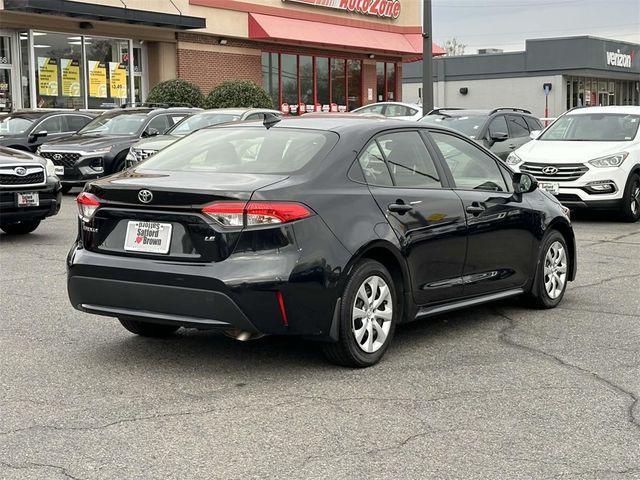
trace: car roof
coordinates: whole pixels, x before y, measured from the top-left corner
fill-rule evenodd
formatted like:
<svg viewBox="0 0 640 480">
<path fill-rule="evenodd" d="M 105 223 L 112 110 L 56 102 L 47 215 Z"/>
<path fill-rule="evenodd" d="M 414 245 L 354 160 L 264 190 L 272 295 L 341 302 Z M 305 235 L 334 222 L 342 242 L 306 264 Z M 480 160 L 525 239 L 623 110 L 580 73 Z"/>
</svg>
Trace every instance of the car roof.
<svg viewBox="0 0 640 480">
<path fill-rule="evenodd" d="M 459 109 L 455 108 L 450 109 L 442 108 L 437 111 L 433 113 L 427 114 L 435 116 L 440 115 L 444 116 L 444 115 L 452 117 L 455 116 L 488 116 L 491 110 L 487 109 Z"/>
<path fill-rule="evenodd" d="M 197 112 L 198 115 L 216 114 L 225 113 L 225 114 L 242 115 L 251 112 L 270 112 L 278 114 L 282 112 L 277 110 L 266 108 L 218 108 L 214 109 L 209 109 Z"/>
<path fill-rule="evenodd" d="M 387 101 L 383 102 L 377 102 L 365 105 L 354 110 L 358 110 L 362 108 L 369 107 L 377 105 L 400 105 L 413 108 L 421 108 L 421 106 L 417 104 L 404 102 L 392 101 Z"/>
<path fill-rule="evenodd" d="M 580 107 L 570 111 L 566 114 L 572 115 L 589 114 L 598 113 L 621 114 L 633 114 L 640 115 L 640 106 L 598 106 L 596 107 Z"/>
<path fill-rule="evenodd" d="M 317 116 L 305 115 L 298 117 L 286 117 L 272 127 L 273 128 L 311 129 L 341 133 L 357 131 L 375 131 L 382 130 L 386 128 L 428 128 L 433 126 L 422 124 L 422 125 L 404 120 L 398 120 L 382 117 L 377 117 L 343 114 L 328 114 L 324 116 Z M 220 125 L 206 128 L 239 128 L 240 123 Z M 243 123 L 247 126 L 254 126 L 262 124 L 259 121 Z"/>
<path fill-rule="evenodd" d="M 17 111 L 9 113 L 8 112 L 8 116 L 21 118 L 34 119 L 38 119 L 50 115 L 64 113 L 85 113 L 83 112 L 70 111 L 60 110 L 53 111 L 49 110 L 25 110 L 23 111 Z"/>
</svg>

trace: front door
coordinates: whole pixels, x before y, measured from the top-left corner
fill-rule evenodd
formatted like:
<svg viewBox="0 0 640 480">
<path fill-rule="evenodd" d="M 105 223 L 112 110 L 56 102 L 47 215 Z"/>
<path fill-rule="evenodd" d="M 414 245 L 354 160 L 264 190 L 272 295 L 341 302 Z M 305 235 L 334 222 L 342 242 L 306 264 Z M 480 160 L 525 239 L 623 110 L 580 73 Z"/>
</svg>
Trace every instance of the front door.
<svg viewBox="0 0 640 480">
<path fill-rule="evenodd" d="M 462 271 L 466 246 L 465 217 L 460 199 L 453 190 L 449 189 L 441 168 L 437 166 L 419 131 L 394 131 L 380 135 L 369 144 L 359 159 L 374 198 L 397 235 L 403 254 L 407 261 L 415 303 L 422 305 L 460 297 L 462 293 Z"/>
<path fill-rule="evenodd" d="M 431 135 L 454 184 L 455 191 L 462 201 L 466 213 L 468 239 L 465 265 L 463 272 L 464 296 L 474 296 L 523 286 L 529 277 L 535 225 L 531 210 L 522 195 L 513 194 L 510 176 L 505 167 L 500 166 L 496 160 L 472 142 L 456 135 L 433 131 Z"/>
<path fill-rule="evenodd" d="M 18 107 L 18 98 L 16 90 L 17 86 L 15 80 L 15 73 L 13 69 L 16 60 L 12 46 L 13 36 L 0 35 L 0 113 L 5 112 L 10 112 L 14 110 Z"/>
</svg>

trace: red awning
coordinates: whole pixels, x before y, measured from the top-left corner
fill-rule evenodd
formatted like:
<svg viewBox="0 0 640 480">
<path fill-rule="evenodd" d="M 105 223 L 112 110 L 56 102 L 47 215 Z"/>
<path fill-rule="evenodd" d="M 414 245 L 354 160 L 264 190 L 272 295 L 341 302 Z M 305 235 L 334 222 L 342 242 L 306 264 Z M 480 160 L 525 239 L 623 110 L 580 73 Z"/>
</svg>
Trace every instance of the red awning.
<svg viewBox="0 0 640 480">
<path fill-rule="evenodd" d="M 414 58 L 422 56 L 422 38 L 420 34 L 404 34 L 354 27 L 315 22 L 268 15 L 250 13 L 248 23 L 249 39 L 272 40 L 308 44 L 330 45 L 335 47 L 360 49 L 372 52 L 383 52 L 397 54 Z M 433 45 L 433 55 L 441 55 L 445 52 L 438 45 Z"/>
</svg>

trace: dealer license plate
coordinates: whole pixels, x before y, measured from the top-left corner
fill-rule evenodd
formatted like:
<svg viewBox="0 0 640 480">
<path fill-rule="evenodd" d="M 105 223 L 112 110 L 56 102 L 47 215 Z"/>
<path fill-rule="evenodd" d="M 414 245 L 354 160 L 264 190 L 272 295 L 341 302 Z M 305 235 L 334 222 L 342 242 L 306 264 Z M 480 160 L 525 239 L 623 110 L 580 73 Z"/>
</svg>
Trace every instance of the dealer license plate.
<svg viewBox="0 0 640 480">
<path fill-rule="evenodd" d="M 35 207 L 39 206 L 39 194 L 36 192 L 27 192 L 23 193 L 17 193 L 17 205 L 20 207 Z"/>
<path fill-rule="evenodd" d="M 548 192 L 554 195 L 558 195 L 559 191 L 559 183 L 555 182 L 539 182 L 538 187 L 539 185 L 539 188 Z"/>
<path fill-rule="evenodd" d="M 170 248 L 172 228 L 172 224 L 165 223 L 129 221 L 125 238 L 124 249 L 128 251 L 163 254 L 167 254 Z"/>
<path fill-rule="evenodd" d="M 53 168 L 55 168 L 54 173 L 55 171 L 56 176 L 60 176 L 64 175 L 64 166 L 59 166 L 57 165 Z"/>
</svg>

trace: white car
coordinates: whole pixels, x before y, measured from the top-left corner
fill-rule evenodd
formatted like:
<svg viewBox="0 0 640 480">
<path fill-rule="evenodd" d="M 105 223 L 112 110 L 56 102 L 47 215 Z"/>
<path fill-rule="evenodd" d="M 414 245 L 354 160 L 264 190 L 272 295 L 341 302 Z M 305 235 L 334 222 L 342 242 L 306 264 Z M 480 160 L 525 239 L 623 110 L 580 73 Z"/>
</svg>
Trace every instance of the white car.
<svg viewBox="0 0 640 480">
<path fill-rule="evenodd" d="M 379 102 L 360 107 L 351 111 L 352 113 L 363 114 L 378 114 L 390 118 L 414 121 L 418 121 L 423 115 L 421 106 L 414 104 L 399 102 Z"/>
<path fill-rule="evenodd" d="M 505 162 L 517 171 L 533 175 L 539 181 L 539 187 L 554 194 L 563 205 L 572 208 L 619 210 L 625 220 L 633 222 L 640 220 L 640 107 L 636 106 L 578 107 L 563 114 L 536 137 L 536 132 L 532 132 L 533 139 L 508 156 Z"/>
</svg>

